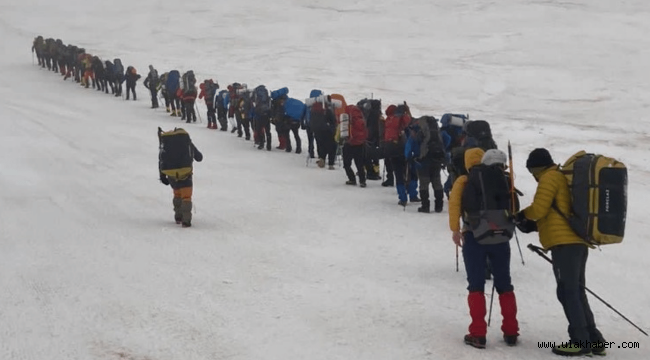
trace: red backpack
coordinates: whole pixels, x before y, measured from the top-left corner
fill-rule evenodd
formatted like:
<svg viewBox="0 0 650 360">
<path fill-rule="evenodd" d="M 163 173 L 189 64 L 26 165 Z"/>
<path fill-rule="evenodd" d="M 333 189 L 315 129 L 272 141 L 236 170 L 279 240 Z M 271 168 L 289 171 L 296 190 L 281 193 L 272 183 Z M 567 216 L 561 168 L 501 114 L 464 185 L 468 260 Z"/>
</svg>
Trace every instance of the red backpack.
<svg viewBox="0 0 650 360">
<path fill-rule="evenodd" d="M 348 140 L 348 143 L 353 146 L 365 144 L 368 136 L 368 132 L 366 126 L 365 119 L 363 113 L 357 106 L 353 105 L 346 106 L 345 112 L 349 115 L 350 123 L 350 136 Z"/>
</svg>

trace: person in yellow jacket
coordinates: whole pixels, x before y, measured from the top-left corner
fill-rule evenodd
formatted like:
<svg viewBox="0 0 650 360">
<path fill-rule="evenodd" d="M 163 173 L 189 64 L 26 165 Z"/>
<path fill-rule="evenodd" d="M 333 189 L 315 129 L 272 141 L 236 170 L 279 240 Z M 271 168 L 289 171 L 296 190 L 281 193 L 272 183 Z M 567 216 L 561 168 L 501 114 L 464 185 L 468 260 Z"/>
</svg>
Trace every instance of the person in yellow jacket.
<svg viewBox="0 0 650 360">
<path fill-rule="evenodd" d="M 589 249 L 588 244 L 573 231 L 568 222 L 554 207 L 564 214 L 571 214 L 571 197 L 567 179 L 554 162 L 548 150 L 543 148 L 537 148 L 530 153 L 526 163 L 526 167 L 538 183 L 532 204 L 515 215 L 515 221 L 520 229 L 530 228 L 529 224 L 535 221 L 541 244 L 545 251 L 551 251 L 555 278 L 557 285 L 557 298 L 562 305 L 569 324 L 568 329 L 570 341 L 552 349 L 553 353 L 566 356 L 595 354 L 605 355 L 604 339 L 597 327 L 586 296 L 585 287 L 585 272 Z"/>
<path fill-rule="evenodd" d="M 481 244 L 475 239 L 474 234 L 464 220 L 462 228 L 459 223 L 465 212 L 463 208 L 463 193 L 468 182 L 468 175 L 464 174 L 458 177 L 453 184 L 449 200 L 449 226 L 453 233 L 452 238 L 455 244 L 462 247 L 462 251 L 468 284 L 468 303 L 471 322 L 468 329 L 469 333 L 464 336 L 465 344 L 478 348 L 486 348 L 486 342 L 487 324 L 485 318 L 487 313 L 485 294 L 485 271 L 487 260 L 491 261 L 494 278 L 494 287 L 498 294 L 503 319 L 501 328 L 504 341 L 510 346 L 516 345 L 519 334 L 516 300 L 510 274 L 510 246 L 508 241 L 496 244 Z M 490 150 L 486 153 L 480 148 L 472 148 L 465 151 L 464 157 L 465 165 L 468 174 L 474 166 L 483 163 L 487 165 L 500 164 L 505 167 L 506 154 L 497 150 Z"/>
</svg>

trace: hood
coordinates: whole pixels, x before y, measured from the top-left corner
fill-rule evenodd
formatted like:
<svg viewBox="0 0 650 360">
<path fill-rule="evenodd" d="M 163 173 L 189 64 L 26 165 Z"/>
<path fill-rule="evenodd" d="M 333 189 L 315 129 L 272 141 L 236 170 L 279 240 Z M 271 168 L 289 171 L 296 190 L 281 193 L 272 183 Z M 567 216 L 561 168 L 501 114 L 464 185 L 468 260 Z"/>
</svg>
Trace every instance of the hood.
<svg viewBox="0 0 650 360">
<path fill-rule="evenodd" d="M 481 164 L 482 159 L 485 153 L 481 148 L 471 148 L 466 151 L 464 155 L 465 166 L 467 171 L 469 172 L 469 171 L 473 166 Z"/>
<path fill-rule="evenodd" d="M 391 105 L 386 109 L 385 113 L 387 117 L 389 117 L 393 115 L 397 107 L 395 105 Z"/>
</svg>

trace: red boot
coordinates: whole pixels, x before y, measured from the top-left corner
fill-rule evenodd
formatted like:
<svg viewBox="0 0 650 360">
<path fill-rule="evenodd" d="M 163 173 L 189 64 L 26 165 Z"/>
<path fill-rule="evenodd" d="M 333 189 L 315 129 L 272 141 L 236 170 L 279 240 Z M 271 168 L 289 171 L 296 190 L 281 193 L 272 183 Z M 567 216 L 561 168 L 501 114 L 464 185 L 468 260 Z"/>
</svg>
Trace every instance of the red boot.
<svg viewBox="0 0 650 360">
<path fill-rule="evenodd" d="M 516 317 L 517 313 L 517 308 L 515 295 L 513 291 L 499 294 L 499 299 L 503 320 L 501 329 L 504 335 L 504 340 L 508 345 L 512 346 L 516 345 L 519 333 L 518 322 Z"/>
<path fill-rule="evenodd" d="M 280 145 L 276 147 L 276 149 L 283 150 L 287 149 L 286 148 L 286 140 L 284 136 L 278 136 L 279 144 Z"/>
<path fill-rule="evenodd" d="M 485 320 L 486 312 L 486 304 L 483 292 L 476 291 L 468 293 L 468 303 L 470 312 L 470 316 L 472 320 L 471 324 L 469 326 L 469 334 L 465 335 L 464 342 L 467 344 L 477 348 L 485 348 L 486 344 L 486 340 L 487 324 Z"/>
</svg>

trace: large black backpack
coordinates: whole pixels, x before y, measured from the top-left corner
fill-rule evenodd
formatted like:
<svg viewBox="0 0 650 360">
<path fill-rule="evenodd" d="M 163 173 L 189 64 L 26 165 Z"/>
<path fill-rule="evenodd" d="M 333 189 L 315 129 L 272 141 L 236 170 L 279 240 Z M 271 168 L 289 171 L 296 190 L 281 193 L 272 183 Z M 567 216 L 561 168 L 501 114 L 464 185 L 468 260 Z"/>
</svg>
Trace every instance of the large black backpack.
<svg viewBox="0 0 650 360">
<path fill-rule="evenodd" d="M 509 178 L 501 164 L 488 165 L 480 164 L 471 168 L 468 177 L 462 196 L 463 220 L 473 233 L 474 237 L 479 244 L 485 245 L 502 243 L 511 240 L 516 227 L 509 217 L 517 210 L 512 208 L 513 202 Z M 515 198 L 515 207 L 517 203 Z"/>
<path fill-rule="evenodd" d="M 171 131 L 165 132 L 158 128 L 159 146 L 159 168 L 160 172 L 177 181 L 187 179 L 192 173 L 192 167 L 194 154 L 193 153 L 191 140 L 189 135 L 183 128 L 176 128 Z"/>
<path fill-rule="evenodd" d="M 485 151 L 492 149 L 497 149 L 497 145 L 493 139 L 490 126 L 488 122 L 484 120 L 469 120 L 464 125 L 464 132 L 466 136 L 464 142 L 464 146 L 469 148 L 474 147 L 479 147 Z"/>
</svg>

